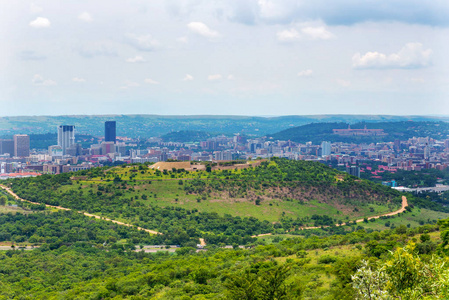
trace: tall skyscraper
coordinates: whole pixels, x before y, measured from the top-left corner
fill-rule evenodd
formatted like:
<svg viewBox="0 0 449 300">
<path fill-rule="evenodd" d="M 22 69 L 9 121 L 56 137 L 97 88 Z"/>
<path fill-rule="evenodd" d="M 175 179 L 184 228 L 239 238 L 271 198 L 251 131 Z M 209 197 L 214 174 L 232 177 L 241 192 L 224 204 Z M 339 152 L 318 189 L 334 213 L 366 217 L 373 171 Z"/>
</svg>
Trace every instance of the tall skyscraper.
<svg viewBox="0 0 449 300">
<path fill-rule="evenodd" d="M 12 157 L 14 156 L 14 143 L 13 139 L 0 139 L 0 154 L 9 154 L 11 158 Z"/>
<path fill-rule="evenodd" d="M 106 121 L 105 124 L 105 142 L 116 142 L 116 121 Z"/>
<path fill-rule="evenodd" d="M 58 144 L 62 149 L 62 154 L 66 156 L 67 149 L 71 146 L 75 144 L 75 126 L 73 125 L 60 125 L 58 128 Z"/>
<path fill-rule="evenodd" d="M 329 156 L 331 153 L 331 143 L 327 141 L 323 141 L 321 144 L 321 148 L 322 152 L 321 150 L 322 157 Z"/>
<path fill-rule="evenodd" d="M 30 154 L 30 137 L 27 135 L 22 134 L 18 134 L 13 136 L 14 146 L 14 156 L 19 157 L 28 157 Z"/>
</svg>

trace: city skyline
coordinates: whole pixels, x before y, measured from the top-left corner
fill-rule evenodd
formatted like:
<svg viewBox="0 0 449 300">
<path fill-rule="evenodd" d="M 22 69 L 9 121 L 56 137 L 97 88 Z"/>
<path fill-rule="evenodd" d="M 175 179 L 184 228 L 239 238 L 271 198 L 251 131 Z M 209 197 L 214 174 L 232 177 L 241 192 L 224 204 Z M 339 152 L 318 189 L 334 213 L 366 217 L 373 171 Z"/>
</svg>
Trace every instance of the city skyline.
<svg viewBox="0 0 449 300">
<path fill-rule="evenodd" d="M 62 6 L 53 1 L 3 1 L 0 10 L 0 32 L 5 39 L 1 46 L 0 65 L 1 69 L 0 86 L 4 96 L 0 98 L 0 116 L 35 115 L 110 114 L 209 115 L 270 115 L 363 114 L 414 115 L 449 115 L 447 56 L 449 44 L 445 38 L 448 34 L 449 4 L 443 1 L 387 1 L 383 3 L 348 1 L 260 1 L 179 1 L 155 2 L 130 1 L 125 4 L 106 1 L 66 3 Z"/>
</svg>

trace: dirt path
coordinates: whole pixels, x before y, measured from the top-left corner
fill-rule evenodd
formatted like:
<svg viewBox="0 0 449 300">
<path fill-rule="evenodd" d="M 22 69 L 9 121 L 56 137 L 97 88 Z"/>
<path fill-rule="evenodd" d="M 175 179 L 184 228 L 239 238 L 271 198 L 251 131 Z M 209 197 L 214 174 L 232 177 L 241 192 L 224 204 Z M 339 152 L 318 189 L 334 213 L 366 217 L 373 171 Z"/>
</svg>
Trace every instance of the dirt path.
<svg viewBox="0 0 449 300">
<path fill-rule="evenodd" d="M 405 211 L 407 206 L 408 206 L 407 198 L 404 196 L 402 196 L 402 206 L 399 210 L 392 212 L 375 216 L 366 218 L 369 220 L 373 219 L 377 219 L 384 216 L 391 216 L 396 215 Z M 298 229 L 318 229 L 322 227 L 320 226 L 318 227 L 301 227 Z M 254 235 L 250 237 L 257 237 L 271 235 L 271 233 L 266 233 L 264 234 Z M 359 219 L 354 222 L 358 223 L 362 222 L 365 220 L 363 219 Z M 343 225 L 336 224 L 334 225 L 337 226 L 345 226 L 342 224 Z M 325 227 L 330 227 L 328 226 L 322 226 Z"/>
<path fill-rule="evenodd" d="M 88 213 L 79 211 L 76 212 L 81 213 L 86 216 L 104 220 L 109 221 L 116 224 L 130 227 L 134 227 L 138 229 L 138 230 L 142 230 L 151 234 L 161 234 L 162 236 L 162 233 L 156 231 L 143 228 L 139 227 L 137 227 L 133 225 L 118 221 L 106 218 L 101 216 Z M 22 201 L 38 205 L 42 204 L 40 203 L 34 202 L 21 198 L 16 194 L 9 188 L 3 185 L 0 185 L 0 188 L 4 189 L 6 191 L 16 199 Z M 60 210 L 64 210 L 69 211 L 73 209 L 66 208 L 59 206 L 55 206 L 47 204 L 45 204 L 46 207 L 55 208 Z"/>
</svg>

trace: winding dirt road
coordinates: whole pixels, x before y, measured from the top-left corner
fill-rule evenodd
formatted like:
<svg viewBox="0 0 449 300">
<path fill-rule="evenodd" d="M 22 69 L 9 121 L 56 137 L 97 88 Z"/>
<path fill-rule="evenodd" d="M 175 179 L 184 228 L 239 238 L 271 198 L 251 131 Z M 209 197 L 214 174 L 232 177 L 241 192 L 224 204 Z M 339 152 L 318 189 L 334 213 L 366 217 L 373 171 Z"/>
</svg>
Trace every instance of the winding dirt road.
<svg viewBox="0 0 449 300">
<path fill-rule="evenodd" d="M 405 211 L 407 206 L 408 206 L 407 198 L 404 196 L 402 196 L 402 206 L 399 210 L 392 212 L 375 216 L 366 218 L 369 220 L 373 219 L 377 219 L 384 216 L 391 216 L 396 215 Z M 322 227 L 320 226 L 318 227 L 300 227 L 299 229 L 303 230 L 304 229 L 318 229 Z M 270 235 L 273 233 L 266 233 L 264 234 L 254 235 L 251 237 L 257 237 Z M 358 223 L 362 222 L 365 220 L 363 219 L 359 219 L 354 222 Z M 335 224 L 335 226 L 344 226 L 344 224 L 340 225 L 339 224 Z M 322 226 L 325 227 L 330 227 L 328 226 Z"/>
<path fill-rule="evenodd" d="M 142 230 L 151 234 L 161 234 L 162 236 L 162 233 L 152 230 L 147 229 L 122 222 L 103 217 L 85 212 L 77 211 L 77 212 L 89 217 L 95 217 L 93 218 L 109 221 L 116 224 L 125 226 L 130 227 L 134 227 L 138 229 L 138 230 Z M 38 205 L 42 204 L 40 203 L 34 202 L 21 198 L 16 194 L 9 188 L 3 185 L 0 185 L 0 188 L 4 189 L 6 191 L 16 199 L 22 201 Z M 71 209 L 59 206 L 55 206 L 47 204 L 45 204 L 46 207 L 55 208 L 60 210 L 64 210 L 69 211 L 73 209 Z"/>
</svg>

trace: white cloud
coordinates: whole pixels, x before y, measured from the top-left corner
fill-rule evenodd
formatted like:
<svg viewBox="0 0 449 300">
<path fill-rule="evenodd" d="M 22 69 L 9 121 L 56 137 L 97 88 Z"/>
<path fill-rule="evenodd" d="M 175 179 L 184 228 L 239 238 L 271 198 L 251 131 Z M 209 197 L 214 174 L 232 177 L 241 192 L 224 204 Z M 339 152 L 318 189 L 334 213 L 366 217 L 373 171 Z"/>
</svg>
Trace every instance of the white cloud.
<svg viewBox="0 0 449 300">
<path fill-rule="evenodd" d="M 57 83 L 54 81 L 50 79 L 44 79 L 42 75 L 38 74 L 35 74 L 32 79 L 32 84 L 36 86 L 55 86 Z"/>
<path fill-rule="evenodd" d="M 336 37 L 323 26 L 312 26 L 308 23 L 303 23 L 298 26 L 301 27 L 300 31 L 294 28 L 288 29 L 281 31 L 277 32 L 277 39 L 281 42 L 293 42 L 298 41 L 305 38 L 315 40 L 326 40 L 335 38 Z"/>
<path fill-rule="evenodd" d="M 152 37 L 151 35 L 144 35 L 128 34 L 129 43 L 134 47 L 139 50 L 144 51 L 152 51 L 160 47 L 160 42 Z"/>
<path fill-rule="evenodd" d="M 43 11 L 43 8 L 42 8 L 37 5 L 33 3 L 31 3 L 30 6 L 30 12 L 31 14 L 35 14 L 39 13 Z"/>
<path fill-rule="evenodd" d="M 313 39 L 321 39 L 325 40 L 335 38 L 335 36 L 324 27 L 323 26 L 315 27 L 310 27 L 310 26 L 301 29 L 302 33 Z"/>
<path fill-rule="evenodd" d="M 48 18 L 38 17 L 37 18 L 29 23 L 29 27 L 30 26 L 34 28 L 45 28 L 50 27 L 51 23 Z"/>
<path fill-rule="evenodd" d="M 296 74 L 300 77 L 308 77 L 312 75 L 313 71 L 310 69 L 306 69 L 308 70 L 304 70 L 297 73 L 299 74 Z"/>
<path fill-rule="evenodd" d="M 128 89 L 134 87 L 138 87 L 141 85 L 137 83 L 129 80 L 127 80 L 123 83 L 125 84 L 119 88 L 122 89 Z"/>
<path fill-rule="evenodd" d="M 352 59 L 353 67 L 359 69 L 396 69 L 419 68 L 430 66 L 431 61 L 432 49 L 424 49 L 422 43 L 408 43 L 398 52 L 389 55 L 377 52 L 368 52 L 363 55 L 356 53 Z"/>
<path fill-rule="evenodd" d="M 227 76 L 228 81 L 229 80 L 234 80 L 235 79 L 234 75 L 230 74 Z"/>
<path fill-rule="evenodd" d="M 186 81 L 190 81 L 194 80 L 193 76 L 189 74 L 186 74 L 184 78 L 181 80 Z"/>
<path fill-rule="evenodd" d="M 93 19 L 91 15 L 88 12 L 84 12 L 79 15 L 78 14 L 78 19 L 84 22 L 89 23 L 93 21 Z"/>
<path fill-rule="evenodd" d="M 278 21 L 282 20 L 293 13 L 298 6 L 297 1 L 278 1 L 262 0 L 257 1 L 260 17 L 269 21 Z"/>
<path fill-rule="evenodd" d="M 126 59 L 126 62 L 131 63 L 141 63 L 147 61 L 141 56 L 137 56 L 133 57 Z"/>
<path fill-rule="evenodd" d="M 220 74 L 212 74 L 214 75 L 209 75 L 208 78 L 209 81 L 214 81 L 222 79 L 222 75 Z"/>
<path fill-rule="evenodd" d="M 207 38 L 216 38 L 220 35 L 219 34 L 218 32 L 211 29 L 205 24 L 201 22 L 192 22 L 187 25 L 187 26 L 191 31 Z"/>
<path fill-rule="evenodd" d="M 347 87 L 351 86 L 351 82 L 348 80 L 340 79 L 336 79 L 337 84 L 338 84 L 343 87 Z"/>
<path fill-rule="evenodd" d="M 300 40 L 301 37 L 299 33 L 296 29 L 292 28 L 293 29 L 285 30 L 281 31 L 277 33 L 277 37 L 279 41 L 284 42 L 291 42 L 295 41 Z"/>
<path fill-rule="evenodd" d="M 87 81 L 83 78 L 77 77 L 75 77 L 71 79 L 73 80 L 71 81 L 81 83 L 85 82 Z"/>
<path fill-rule="evenodd" d="M 445 0 L 425 1 L 419 0 L 404 0 L 382 1 L 371 1 L 349 0 L 332 1 L 320 0 L 315 1 L 297 0 L 260 0 L 240 1 L 236 0 L 232 1 L 227 0 L 222 2 L 232 3 L 228 5 L 230 12 L 229 20 L 247 24 L 254 24 L 258 22 L 263 22 L 271 24 L 288 24 L 313 20 L 320 20 L 329 25 L 339 25 L 348 26 L 360 23 L 371 22 L 399 22 L 409 24 L 420 24 L 432 26 L 442 26 L 447 27 L 449 24 L 448 13 L 449 15 L 448 2 Z"/>
<path fill-rule="evenodd" d="M 150 78 L 147 78 L 143 81 L 150 84 L 157 85 L 159 84 L 159 82 L 154 80 Z"/>
</svg>

